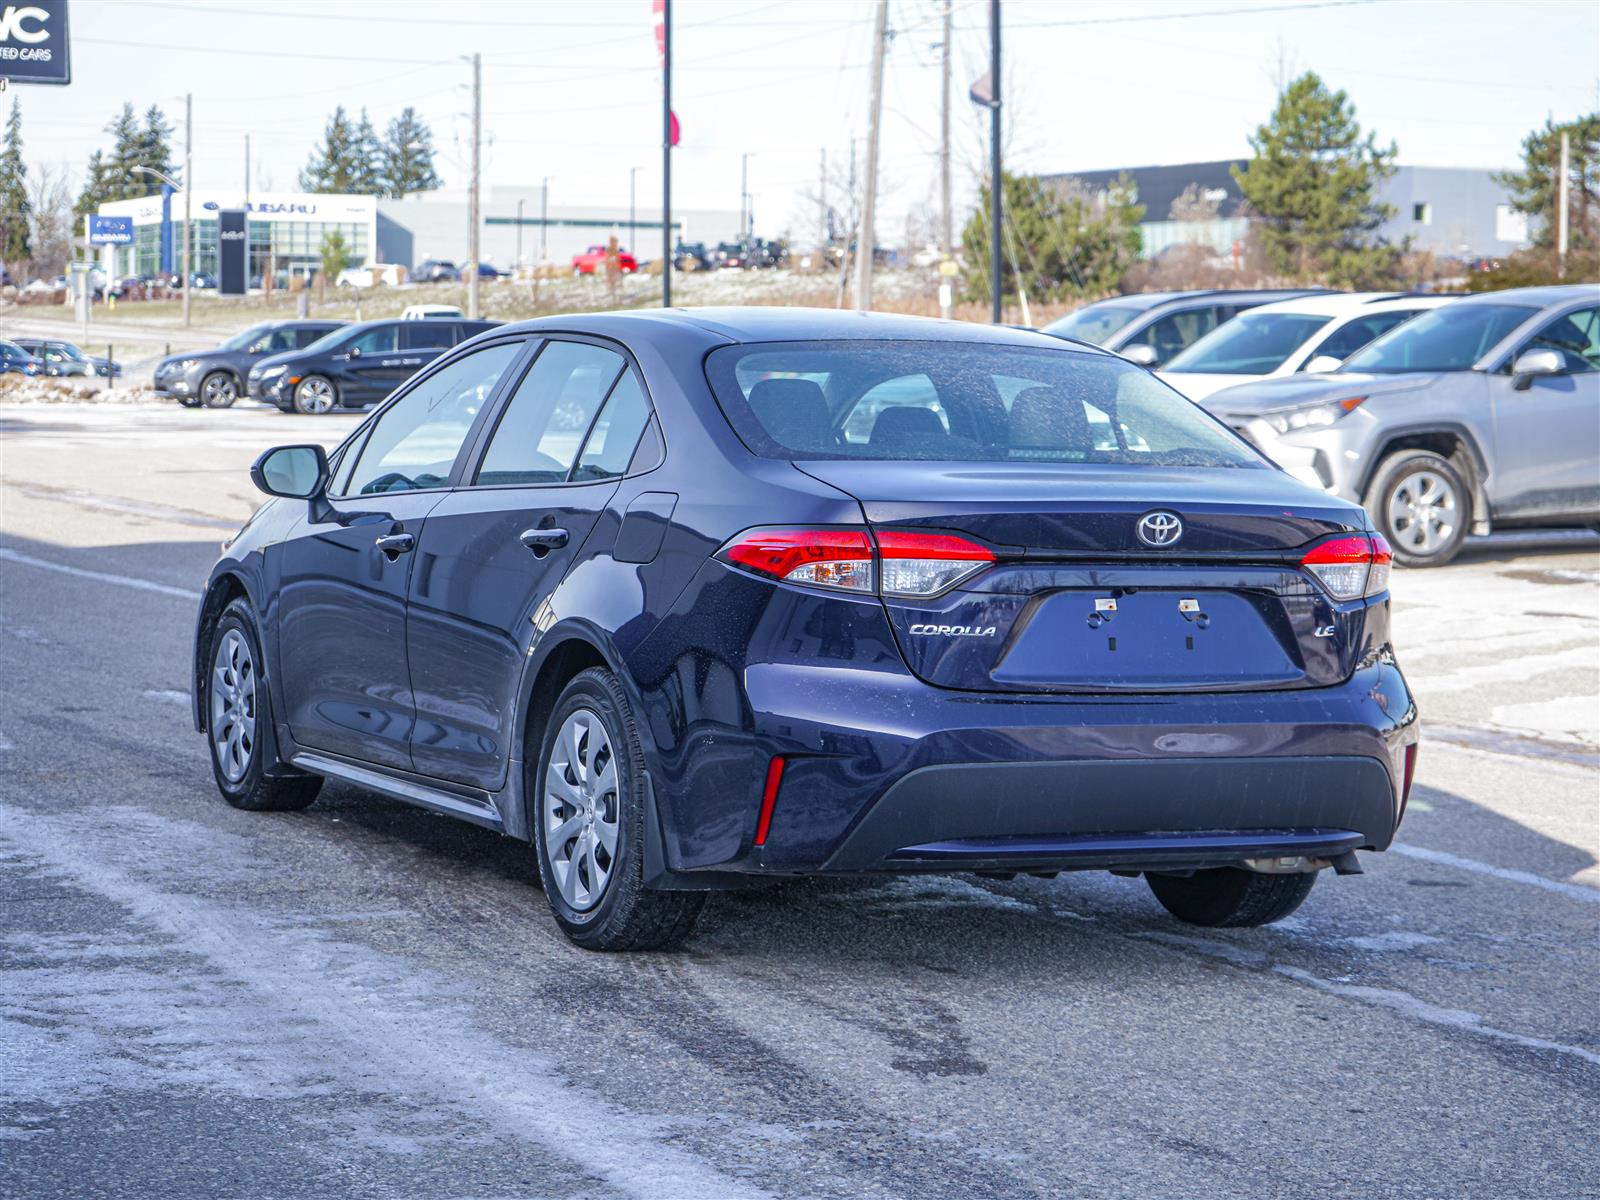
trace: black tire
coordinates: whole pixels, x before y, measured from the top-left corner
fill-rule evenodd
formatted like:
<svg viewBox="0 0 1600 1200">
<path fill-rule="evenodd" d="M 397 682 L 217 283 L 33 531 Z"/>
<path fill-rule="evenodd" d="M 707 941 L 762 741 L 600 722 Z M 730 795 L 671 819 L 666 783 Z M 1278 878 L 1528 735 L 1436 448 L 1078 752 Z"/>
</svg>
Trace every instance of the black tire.
<svg viewBox="0 0 1600 1200">
<path fill-rule="evenodd" d="M 1459 470 L 1449 459 L 1429 450 L 1402 450 L 1382 460 L 1363 501 L 1374 525 L 1389 542 L 1396 562 L 1407 567 L 1434 567 L 1446 565 L 1459 553 L 1472 521 L 1472 495 Z M 1425 514 L 1421 520 L 1400 513 L 1408 496 L 1423 500 L 1443 497 L 1448 503 L 1425 504 L 1407 510 Z M 1442 513 L 1449 518 L 1448 533 L 1435 521 Z"/>
<path fill-rule="evenodd" d="M 240 388 L 238 379 L 228 371 L 215 371 L 210 373 L 201 381 L 200 394 L 205 407 L 215 409 L 231 407 L 239 397 Z"/>
<path fill-rule="evenodd" d="M 177 401 L 182 407 L 189 408 L 197 408 L 202 406 L 203 402 L 200 396 L 181 396 L 177 397 Z"/>
<path fill-rule="evenodd" d="M 1278 921 L 1294 912 L 1310 893 L 1318 873 L 1264 874 L 1237 868 L 1199 870 L 1189 877 L 1148 873 L 1145 878 L 1157 900 L 1174 916 L 1188 924 L 1212 927 L 1254 927 Z"/>
<path fill-rule="evenodd" d="M 219 683 L 216 674 L 219 650 L 231 635 L 242 638 L 248 647 L 252 665 L 263 661 L 253 615 L 247 601 L 237 598 L 225 608 L 215 628 L 207 654 L 205 700 L 207 719 L 207 740 L 215 779 L 224 799 L 234 807 L 249 811 L 299 811 L 315 801 L 323 782 L 321 777 L 291 771 L 278 761 L 272 727 L 271 701 L 265 678 L 257 674 L 250 689 L 253 700 L 253 732 L 248 763 L 237 777 L 224 763 L 216 734 L 222 727 L 218 720 Z"/>
<path fill-rule="evenodd" d="M 539 868 L 547 899 L 559 927 L 576 946 L 595 951 L 665 950 L 682 942 L 690 933 L 706 899 L 703 893 L 655 891 L 644 887 L 645 764 L 637 726 L 624 690 L 611 672 L 596 667 L 579 673 L 564 689 L 551 714 L 538 758 L 526 790 Z M 553 831 L 546 810 L 546 783 L 561 732 L 571 718 L 586 712 L 600 721 L 611 750 L 607 761 L 617 768 L 615 795 L 616 854 L 609 856 L 610 870 L 596 902 L 580 909 L 565 896 L 547 836 Z M 569 839 L 558 848 L 576 858 L 575 839 Z M 577 873 L 577 863 L 569 860 L 565 870 Z M 595 802 L 598 810 L 606 801 L 602 797 Z"/>
<path fill-rule="evenodd" d="M 321 375 L 308 375 L 293 387 L 292 400 L 294 411 L 302 415 L 324 415 L 337 409 L 339 405 L 338 390 L 332 381 Z M 321 406 L 325 395 L 326 407 Z"/>
</svg>

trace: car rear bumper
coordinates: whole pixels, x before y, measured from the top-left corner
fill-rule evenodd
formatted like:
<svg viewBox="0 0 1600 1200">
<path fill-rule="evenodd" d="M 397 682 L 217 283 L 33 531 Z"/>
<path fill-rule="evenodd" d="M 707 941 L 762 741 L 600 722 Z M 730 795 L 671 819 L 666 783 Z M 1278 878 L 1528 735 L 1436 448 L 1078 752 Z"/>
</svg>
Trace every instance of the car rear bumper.
<svg viewBox="0 0 1600 1200">
<path fill-rule="evenodd" d="M 670 785 L 691 782 L 697 771 L 666 770 L 664 837 L 672 869 L 770 874 L 1196 867 L 1278 856 L 1332 857 L 1352 849 L 1385 849 L 1402 816 L 1406 747 L 1419 737 L 1417 710 L 1399 668 L 1387 654 L 1335 687 L 1271 693 L 1001 697 L 933 688 L 897 671 L 830 670 L 791 664 L 750 664 L 745 681 L 754 727 L 746 773 L 728 770 L 738 736 L 709 730 L 684 750 L 716 768 L 723 799 L 713 807 L 701 783 L 686 793 Z M 767 765 L 775 755 L 786 760 L 763 846 L 754 844 Z M 726 800 L 730 785 L 743 793 L 735 805 Z"/>
</svg>

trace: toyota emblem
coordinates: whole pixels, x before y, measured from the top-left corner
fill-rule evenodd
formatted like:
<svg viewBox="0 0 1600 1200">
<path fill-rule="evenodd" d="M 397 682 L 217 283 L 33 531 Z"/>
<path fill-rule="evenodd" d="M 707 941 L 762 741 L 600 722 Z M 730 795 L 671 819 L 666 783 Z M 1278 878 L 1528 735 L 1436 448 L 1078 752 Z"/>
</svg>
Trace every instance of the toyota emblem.
<svg viewBox="0 0 1600 1200">
<path fill-rule="evenodd" d="M 1174 545 L 1182 537 L 1183 525 L 1181 520 L 1175 513 L 1159 510 L 1147 514 L 1138 521 L 1136 531 L 1138 538 L 1148 546 L 1162 548 Z"/>
</svg>

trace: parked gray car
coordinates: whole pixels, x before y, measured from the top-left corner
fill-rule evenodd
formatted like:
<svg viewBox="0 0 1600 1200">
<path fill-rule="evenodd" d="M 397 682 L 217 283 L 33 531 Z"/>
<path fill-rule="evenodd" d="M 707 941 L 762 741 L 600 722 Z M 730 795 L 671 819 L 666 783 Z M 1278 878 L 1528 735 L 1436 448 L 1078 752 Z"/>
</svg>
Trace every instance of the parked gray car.
<svg viewBox="0 0 1600 1200">
<path fill-rule="evenodd" d="M 1475 295 L 1418 316 L 1355 353 L 1334 373 L 1273 379 L 1224 389 L 1202 403 L 1290 473 L 1362 504 L 1392 545 L 1396 561 L 1412 566 L 1440 566 L 1455 556 L 1468 533 L 1486 533 L 1497 527 L 1600 526 L 1600 286 L 1573 285 L 1518 289 Z"/>
<path fill-rule="evenodd" d="M 245 329 L 215 349 L 171 355 L 158 362 L 153 375 L 153 387 L 158 396 L 170 396 L 186 407 L 226 408 L 246 393 L 246 382 L 251 366 L 265 356 L 303 348 L 345 323 L 335 320 L 287 320 L 262 323 Z"/>
<path fill-rule="evenodd" d="M 1270 289 L 1240 290 L 1212 289 L 1191 291 L 1135 293 L 1091 303 L 1046 326 L 1041 331 L 1056 336 L 1088 342 L 1114 352 L 1139 365 L 1154 368 L 1164 364 L 1187 347 L 1243 311 L 1268 303 L 1316 294 L 1327 289 Z"/>
</svg>

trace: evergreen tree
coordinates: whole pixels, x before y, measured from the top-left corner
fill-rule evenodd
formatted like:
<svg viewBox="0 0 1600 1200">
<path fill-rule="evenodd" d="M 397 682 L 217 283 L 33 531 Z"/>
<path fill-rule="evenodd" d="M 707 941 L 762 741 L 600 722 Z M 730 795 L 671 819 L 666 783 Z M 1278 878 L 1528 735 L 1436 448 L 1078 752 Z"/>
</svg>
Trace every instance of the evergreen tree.
<svg viewBox="0 0 1600 1200">
<path fill-rule="evenodd" d="M 1132 184 L 1124 177 L 1102 196 L 1092 196 L 1080 187 L 1055 188 L 1033 176 L 1004 175 L 1002 294 L 1016 296 L 1019 280 L 1031 300 L 1097 295 L 1112 290 L 1137 257 L 1141 242 L 1138 224 L 1145 210 L 1134 201 Z M 990 293 L 991 201 L 987 184 L 981 189 L 978 206 L 961 235 L 966 265 L 965 292 L 970 298 L 988 300 Z"/>
<path fill-rule="evenodd" d="M 1523 140 L 1523 168 L 1497 175 L 1495 180 L 1510 191 L 1513 210 L 1530 216 L 1530 236 L 1536 248 L 1547 249 L 1556 246 L 1557 178 L 1559 171 L 1561 133 L 1565 130 L 1569 139 L 1568 214 L 1570 252 L 1578 256 L 1600 248 L 1600 113 L 1594 113 L 1559 124 L 1548 118 L 1543 129 L 1533 130 Z"/>
<path fill-rule="evenodd" d="M 364 111 L 358 126 L 340 105 L 329 118 L 321 145 L 314 152 L 299 177 L 300 189 L 310 192 L 353 194 L 376 194 L 380 190 L 376 140 L 371 124 Z"/>
<path fill-rule="evenodd" d="M 435 170 L 431 130 L 417 115 L 415 109 L 409 106 L 390 122 L 380 148 L 382 194 L 397 198 L 438 188 L 443 184 Z"/>
<path fill-rule="evenodd" d="M 132 168 L 142 164 L 143 134 L 132 104 L 128 103 L 106 127 L 106 131 L 113 138 L 113 146 L 106 166 L 107 174 L 108 199 L 121 199 L 150 194 L 159 189 L 159 182 L 141 174 L 134 174 Z"/>
<path fill-rule="evenodd" d="M 86 169 L 84 185 L 73 208 L 74 215 L 81 226 L 81 219 L 85 214 L 96 212 L 101 203 L 106 199 L 106 167 L 103 152 L 97 149 L 91 154 Z"/>
<path fill-rule="evenodd" d="M 164 113 L 157 105 L 151 105 L 144 114 L 144 126 L 137 139 L 140 164 L 154 168 L 182 182 L 180 167 L 175 160 L 172 144 L 173 127 L 168 124 Z M 138 180 L 145 189 L 144 194 L 150 194 L 160 190 L 159 180 L 148 176 L 139 176 Z"/>
<path fill-rule="evenodd" d="M 3 144 L 0 148 L 0 263 L 19 266 L 31 257 L 30 216 L 31 206 L 27 189 L 26 168 L 22 155 L 20 103 L 15 97 L 6 123 Z"/>
<path fill-rule="evenodd" d="M 1345 91 L 1331 91 L 1315 72 L 1308 72 L 1284 88 L 1271 119 L 1250 138 L 1253 160 L 1233 172 L 1245 199 L 1259 219 L 1263 243 L 1274 268 L 1302 281 L 1324 280 L 1339 287 L 1377 287 L 1395 278 L 1403 248 L 1376 241 L 1373 234 L 1394 209 L 1375 200 L 1376 187 L 1394 172 L 1395 146 L 1379 147 L 1373 134 L 1363 135 Z"/>
</svg>

